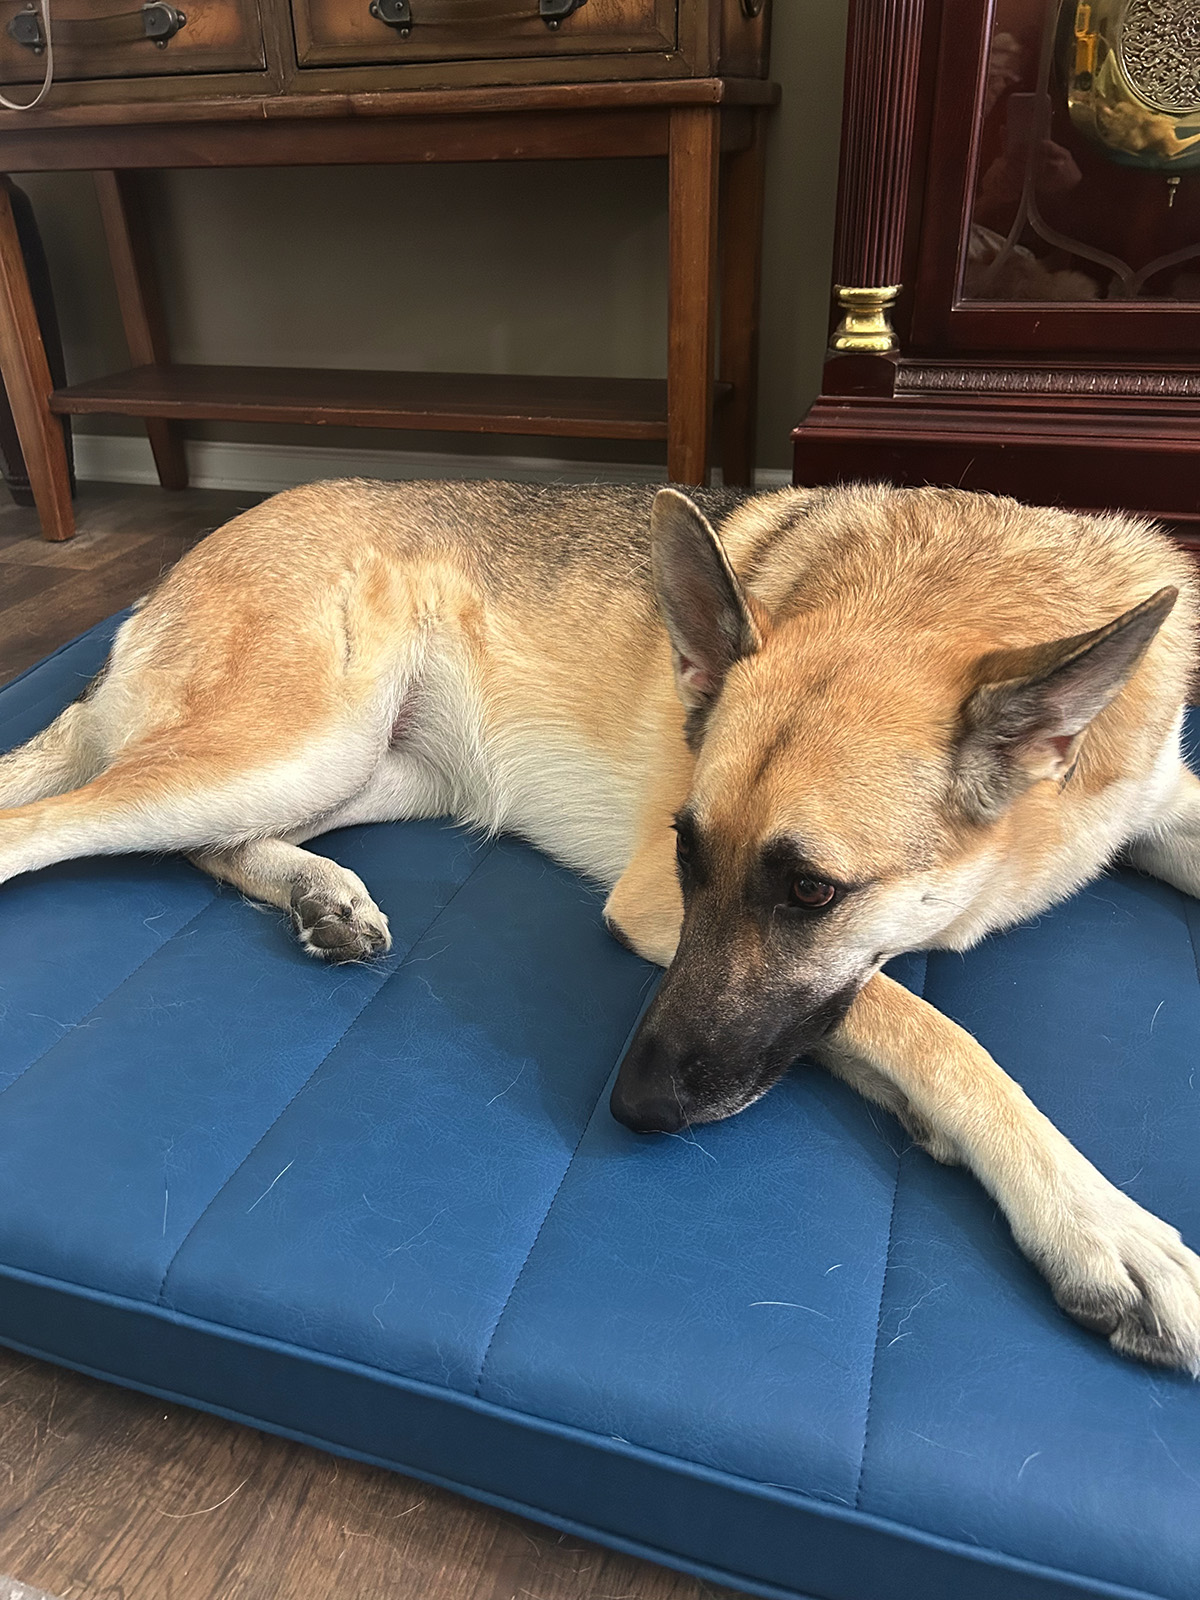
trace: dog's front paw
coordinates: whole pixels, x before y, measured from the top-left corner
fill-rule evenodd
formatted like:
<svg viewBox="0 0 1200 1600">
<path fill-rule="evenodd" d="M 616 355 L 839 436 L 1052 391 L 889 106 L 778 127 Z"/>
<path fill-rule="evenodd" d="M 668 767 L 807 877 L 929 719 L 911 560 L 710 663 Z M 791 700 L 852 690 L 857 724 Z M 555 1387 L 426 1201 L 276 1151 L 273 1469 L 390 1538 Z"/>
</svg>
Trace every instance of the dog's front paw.
<svg viewBox="0 0 1200 1600">
<path fill-rule="evenodd" d="M 921 1115 L 905 1100 L 888 1106 L 897 1117 L 914 1143 L 941 1164 L 952 1166 L 961 1164 L 961 1153 L 950 1137 L 934 1127 L 928 1119 Z"/>
<path fill-rule="evenodd" d="M 1058 1304 L 1082 1325 L 1105 1335 L 1120 1353 L 1157 1365 L 1181 1368 L 1200 1379 L 1200 1258 L 1183 1243 L 1177 1231 L 1106 1183 L 1102 1191 L 1067 1209 L 1067 1220 L 1052 1243 L 1044 1239 L 1030 1252 L 1047 1275 Z"/>
<path fill-rule="evenodd" d="M 359 878 L 345 870 L 336 884 L 299 884 L 291 895 L 291 913 L 301 946 L 309 954 L 332 963 L 360 961 L 386 952 L 392 947 L 388 920 L 375 904 Z"/>
</svg>

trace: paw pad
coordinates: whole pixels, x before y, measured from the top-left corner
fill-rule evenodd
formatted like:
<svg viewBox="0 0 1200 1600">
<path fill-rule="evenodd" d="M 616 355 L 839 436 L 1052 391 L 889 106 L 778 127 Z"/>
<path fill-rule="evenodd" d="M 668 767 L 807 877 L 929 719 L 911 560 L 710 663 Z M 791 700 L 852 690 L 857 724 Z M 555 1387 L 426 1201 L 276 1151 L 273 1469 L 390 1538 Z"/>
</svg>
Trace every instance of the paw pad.
<svg viewBox="0 0 1200 1600">
<path fill-rule="evenodd" d="M 317 889 L 308 889 L 294 891 L 292 898 L 292 918 L 301 944 L 307 953 L 332 963 L 360 961 L 385 952 L 390 948 L 391 941 L 386 918 L 368 898 L 355 902 L 332 898 Z"/>
</svg>

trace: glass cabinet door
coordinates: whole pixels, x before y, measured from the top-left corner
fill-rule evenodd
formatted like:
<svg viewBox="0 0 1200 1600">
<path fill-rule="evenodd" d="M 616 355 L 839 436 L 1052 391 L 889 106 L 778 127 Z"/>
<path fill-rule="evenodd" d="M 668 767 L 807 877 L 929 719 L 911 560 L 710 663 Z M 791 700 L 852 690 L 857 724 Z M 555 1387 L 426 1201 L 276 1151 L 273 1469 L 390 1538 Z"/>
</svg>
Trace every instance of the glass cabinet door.
<svg viewBox="0 0 1200 1600">
<path fill-rule="evenodd" d="M 1192 0 L 1075 0 L 1047 6 L 1044 0 L 995 0 L 989 32 L 968 227 L 959 263 L 962 299 L 1070 302 L 1121 299 L 1200 301 L 1200 6 Z"/>
<path fill-rule="evenodd" d="M 942 10 L 935 118 L 929 146 L 929 186 L 913 321 L 919 344 L 978 351 L 1022 345 L 1032 350 L 1139 349 L 1168 362 L 1186 337 L 1175 319 L 1200 310 L 1200 0 L 952 0 Z"/>
</svg>

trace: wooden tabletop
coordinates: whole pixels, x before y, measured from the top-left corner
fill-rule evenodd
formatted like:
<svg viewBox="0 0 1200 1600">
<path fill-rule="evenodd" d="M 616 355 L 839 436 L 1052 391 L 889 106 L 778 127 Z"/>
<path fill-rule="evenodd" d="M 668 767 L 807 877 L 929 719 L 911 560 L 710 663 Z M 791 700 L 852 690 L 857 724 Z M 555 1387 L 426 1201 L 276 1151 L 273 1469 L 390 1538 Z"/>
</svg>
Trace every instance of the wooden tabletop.
<svg viewBox="0 0 1200 1600">
<path fill-rule="evenodd" d="M 309 92 L 197 96 L 193 98 L 65 105 L 27 113 L 0 110 L 0 131 L 187 122 L 254 122 L 266 120 L 341 119 L 468 116 L 484 113 L 654 110 L 677 106 L 759 106 L 776 104 L 780 93 L 778 84 L 755 78 L 677 78 L 622 82 L 606 81 L 443 89 L 415 89 L 378 92 Z"/>
</svg>

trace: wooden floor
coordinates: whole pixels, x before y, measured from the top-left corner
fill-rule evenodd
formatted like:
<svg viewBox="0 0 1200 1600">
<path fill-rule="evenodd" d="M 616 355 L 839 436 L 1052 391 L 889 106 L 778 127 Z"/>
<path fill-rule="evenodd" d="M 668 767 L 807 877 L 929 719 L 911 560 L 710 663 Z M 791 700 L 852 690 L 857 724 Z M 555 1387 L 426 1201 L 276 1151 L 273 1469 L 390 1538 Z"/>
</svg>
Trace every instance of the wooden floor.
<svg viewBox="0 0 1200 1600">
<path fill-rule="evenodd" d="M 0 1351 L 0 1572 L 64 1600 L 640 1600 L 713 1600 L 730 1594 L 411 1481 Z M 66 545 L 42 543 L 33 513 L 13 508 L 0 488 L 0 682 L 143 592 L 197 539 L 255 498 L 231 493 L 84 486 L 77 506 L 80 533 Z"/>
<path fill-rule="evenodd" d="M 16 507 L 0 485 L 0 683 L 37 661 L 60 644 L 145 593 L 158 577 L 203 535 L 263 497 L 251 494 L 192 490 L 179 494 L 135 486 L 83 485 L 76 506 L 79 532 L 73 540 L 53 545 L 40 539 L 35 512 Z"/>
<path fill-rule="evenodd" d="M 700 1600 L 730 1593 L 613 1553 L 437 1489 L 0 1350 L 0 1569 L 62 1600 Z"/>
</svg>

